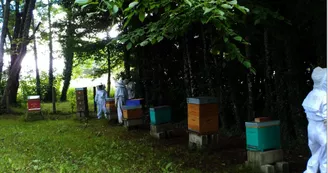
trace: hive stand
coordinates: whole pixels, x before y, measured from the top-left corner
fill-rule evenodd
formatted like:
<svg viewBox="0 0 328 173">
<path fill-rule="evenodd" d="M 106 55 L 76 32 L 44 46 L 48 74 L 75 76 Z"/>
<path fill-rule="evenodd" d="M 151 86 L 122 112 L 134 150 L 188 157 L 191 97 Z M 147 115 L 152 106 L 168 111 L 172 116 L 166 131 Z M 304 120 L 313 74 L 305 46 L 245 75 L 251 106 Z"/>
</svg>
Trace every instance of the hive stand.
<svg viewBox="0 0 328 173">
<path fill-rule="evenodd" d="M 264 173 L 288 173 L 289 171 L 289 167 L 288 162 L 284 162 L 283 159 L 283 152 L 280 148 L 276 150 L 264 151 L 247 151 L 247 158 L 246 165 L 251 167 L 255 169 L 259 169 Z"/>
<path fill-rule="evenodd" d="M 139 126 L 143 124 L 144 122 L 143 118 L 140 118 L 136 119 L 123 119 L 123 124 L 125 128 L 126 126 L 127 130 L 131 130 L 131 129 Z"/>
<path fill-rule="evenodd" d="M 171 123 L 164 123 L 166 124 L 161 124 L 155 125 L 151 124 L 150 127 L 150 135 L 155 138 L 160 139 L 169 138 L 173 136 L 173 124 Z"/>
<path fill-rule="evenodd" d="M 189 149 L 193 150 L 196 149 L 202 150 L 205 149 L 214 148 L 218 146 L 219 140 L 218 133 L 210 134 L 200 134 L 196 132 L 190 131 L 188 131 L 189 135 L 189 143 L 188 145 Z"/>
</svg>

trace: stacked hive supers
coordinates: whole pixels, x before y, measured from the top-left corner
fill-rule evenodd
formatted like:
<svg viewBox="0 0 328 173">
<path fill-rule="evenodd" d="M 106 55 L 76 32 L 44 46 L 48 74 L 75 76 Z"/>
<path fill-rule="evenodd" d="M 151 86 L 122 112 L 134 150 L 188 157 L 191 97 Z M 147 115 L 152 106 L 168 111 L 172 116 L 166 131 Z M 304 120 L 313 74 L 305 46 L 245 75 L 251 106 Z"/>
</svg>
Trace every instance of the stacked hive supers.
<svg viewBox="0 0 328 173">
<path fill-rule="evenodd" d="M 196 132 L 200 134 L 210 134 L 218 132 L 218 108 L 217 99 L 212 97 L 199 97 L 195 98 L 187 98 L 188 108 L 188 129 L 191 131 Z"/>
<path fill-rule="evenodd" d="M 81 118 L 81 116 L 85 116 L 85 117 L 89 115 L 88 103 L 87 92 L 87 88 L 85 87 L 83 88 L 78 88 L 74 89 L 76 90 L 76 97 L 77 109 L 77 113 Z"/>
</svg>

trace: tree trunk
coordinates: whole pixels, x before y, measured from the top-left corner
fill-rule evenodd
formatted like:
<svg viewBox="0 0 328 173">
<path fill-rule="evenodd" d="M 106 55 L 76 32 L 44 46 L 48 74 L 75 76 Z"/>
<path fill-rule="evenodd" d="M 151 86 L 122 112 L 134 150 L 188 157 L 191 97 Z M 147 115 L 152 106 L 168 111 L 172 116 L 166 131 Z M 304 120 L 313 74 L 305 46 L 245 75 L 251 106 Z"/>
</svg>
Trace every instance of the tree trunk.
<svg viewBox="0 0 328 173">
<path fill-rule="evenodd" d="M 272 72 L 270 64 L 271 54 L 269 46 L 270 45 L 269 41 L 269 37 L 268 32 L 269 32 L 267 28 L 265 28 L 264 31 L 264 42 L 265 60 L 265 79 L 264 83 L 265 85 L 265 110 L 264 114 L 271 117 L 273 112 L 272 105 Z"/>
<path fill-rule="evenodd" d="M 3 13 L 3 14 L 2 31 L 0 41 L 0 83 L 2 79 L 3 64 L 4 50 L 4 45 L 6 36 L 8 31 L 7 31 L 9 19 L 10 5 L 10 1 L 12 0 L 6 0 L 6 2 Z M 2 2 L 2 6 L 4 5 Z M 4 0 L 0 1 L 3 2 L 3 1 Z"/>
<path fill-rule="evenodd" d="M 107 87 L 108 97 L 110 96 L 111 82 L 111 62 L 110 58 L 111 56 L 110 47 L 108 44 L 107 49 L 107 71 L 108 75 L 107 82 Z M 108 42 L 110 39 L 109 34 L 110 28 L 106 33 L 107 34 L 107 38 Z"/>
<path fill-rule="evenodd" d="M 48 9 L 47 14 L 48 18 L 49 32 L 49 77 L 47 93 L 45 99 L 47 101 L 51 101 L 52 99 L 52 91 L 54 79 L 53 70 L 53 49 L 52 32 L 51 14 L 52 4 L 53 3 L 49 0 L 48 1 Z"/>
<path fill-rule="evenodd" d="M 253 82 L 253 76 L 250 71 L 248 72 L 247 73 L 247 79 L 248 95 L 248 107 L 247 105 L 248 111 L 248 121 L 250 121 L 254 119 L 253 101 L 253 91 L 252 93 L 253 86 L 252 88 Z M 250 59 L 251 55 L 250 54 L 250 48 L 247 44 L 245 47 L 246 57 L 248 59 Z M 246 37 L 246 41 L 248 42 L 249 41 L 249 37 Z"/>
<path fill-rule="evenodd" d="M 73 63 L 74 55 L 73 48 L 74 42 L 73 38 L 74 30 L 72 23 L 72 12 L 70 8 L 67 15 L 68 17 L 68 24 L 66 32 L 68 37 L 66 40 L 66 43 L 64 48 L 65 63 L 65 67 L 63 73 L 63 79 L 64 81 L 60 99 L 60 101 L 66 101 L 67 99 L 67 92 L 69 88 L 71 78 L 72 74 Z"/>
<path fill-rule="evenodd" d="M 18 86 L 18 81 L 19 75 L 21 68 L 21 63 L 26 53 L 26 48 L 30 40 L 28 37 L 29 35 L 29 31 L 31 23 L 31 21 L 36 0 L 30 0 L 25 4 L 24 9 L 24 14 L 22 20 L 22 29 L 20 29 L 18 33 L 14 33 L 15 36 L 19 36 L 15 38 L 20 37 L 22 41 L 16 46 L 15 44 L 14 47 L 16 51 L 12 52 L 12 57 L 15 59 L 12 59 L 11 67 L 9 71 L 9 75 L 2 100 L 1 102 L 3 106 L 4 105 L 5 105 L 7 96 L 10 96 L 12 100 L 9 100 L 10 104 L 11 104 L 15 101 L 16 101 Z M 17 15 L 19 18 L 19 14 L 17 14 L 18 11 L 19 13 L 19 7 L 18 9 L 19 4 L 16 4 L 16 18 L 17 20 Z M 20 23 L 20 19 L 19 21 L 15 21 Z M 15 28 L 15 31 L 19 30 L 17 29 Z M 14 24 L 17 26 L 18 23 Z M 18 3 L 18 0 L 15 1 Z M 15 53 L 17 52 L 18 54 Z"/>
<path fill-rule="evenodd" d="M 38 59 L 37 50 L 36 39 L 34 36 L 33 41 L 33 49 L 35 58 L 35 62 L 36 78 L 36 91 L 38 95 L 40 95 L 41 98 L 41 89 L 40 78 L 38 64 Z M 32 17 L 32 25 L 34 29 L 34 32 L 36 32 L 35 27 L 35 23 L 33 15 Z"/>
</svg>

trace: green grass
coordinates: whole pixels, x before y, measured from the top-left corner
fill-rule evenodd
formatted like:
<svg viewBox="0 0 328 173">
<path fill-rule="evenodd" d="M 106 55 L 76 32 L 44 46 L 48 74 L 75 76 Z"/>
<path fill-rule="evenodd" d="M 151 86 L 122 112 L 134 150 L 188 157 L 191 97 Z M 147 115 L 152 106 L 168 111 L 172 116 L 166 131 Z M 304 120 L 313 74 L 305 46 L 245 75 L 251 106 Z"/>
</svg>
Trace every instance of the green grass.
<svg viewBox="0 0 328 173">
<path fill-rule="evenodd" d="M 165 140 L 159 141 L 150 137 L 149 132 L 145 130 L 135 131 L 128 131 L 123 127 L 113 125 L 109 127 L 105 120 L 90 120 L 87 124 L 69 119 L 65 120 L 24 122 L 18 119 L 2 116 L 0 123 L 0 172 L 93 172 L 116 172 L 120 173 L 141 172 L 188 172 L 192 173 L 211 172 L 236 172 L 251 173 L 255 172 L 237 164 L 225 165 L 218 155 L 209 153 L 192 152 L 188 152 L 187 146 L 183 144 L 170 143 Z"/>
</svg>

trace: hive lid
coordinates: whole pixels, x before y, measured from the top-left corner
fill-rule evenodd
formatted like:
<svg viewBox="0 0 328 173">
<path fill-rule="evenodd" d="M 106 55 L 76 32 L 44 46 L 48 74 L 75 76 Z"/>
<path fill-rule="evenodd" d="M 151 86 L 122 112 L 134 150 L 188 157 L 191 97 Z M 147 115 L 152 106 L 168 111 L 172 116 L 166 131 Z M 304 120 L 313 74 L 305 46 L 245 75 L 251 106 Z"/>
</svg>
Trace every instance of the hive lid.
<svg viewBox="0 0 328 173">
<path fill-rule="evenodd" d="M 122 106 L 122 109 L 125 110 L 135 109 L 139 109 L 143 107 L 140 105 L 138 106 Z"/>
<path fill-rule="evenodd" d="M 150 107 L 150 111 L 154 111 L 156 109 L 169 108 L 171 107 L 167 105 L 162 105 L 164 106 L 159 106 L 151 108 Z"/>
<path fill-rule="evenodd" d="M 257 128 L 272 126 L 276 126 L 280 125 L 280 121 L 278 120 L 276 120 L 274 121 L 258 122 L 245 122 L 245 125 L 246 127 Z"/>
<path fill-rule="evenodd" d="M 116 99 L 112 98 L 107 98 L 104 100 L 109 101 L 114 101 Z"/>
<path fill-rule="evenodd" d="M 204 96 L 202 97 L 197 97 L 191 98 L 187 98 L 187 103 L 190 104 L 188 103 L 195 104 L 205 104 L 218 103 L 218 99 L 215 97 Z"/>
<path fill-rule="evenodd" d="M 40 99 L 40 96 L 38 95 L 31 95 L 33 96 L 28 96 L 27 98 L 28 100 L 35 99 Z"/>
<path fill-rule="evenodd" d="M 87 87 L 82 87 L 80 88 L 75 88 L 76 92 L 77 91 L 85 90 L 86 88 Z"/>
</svg>

